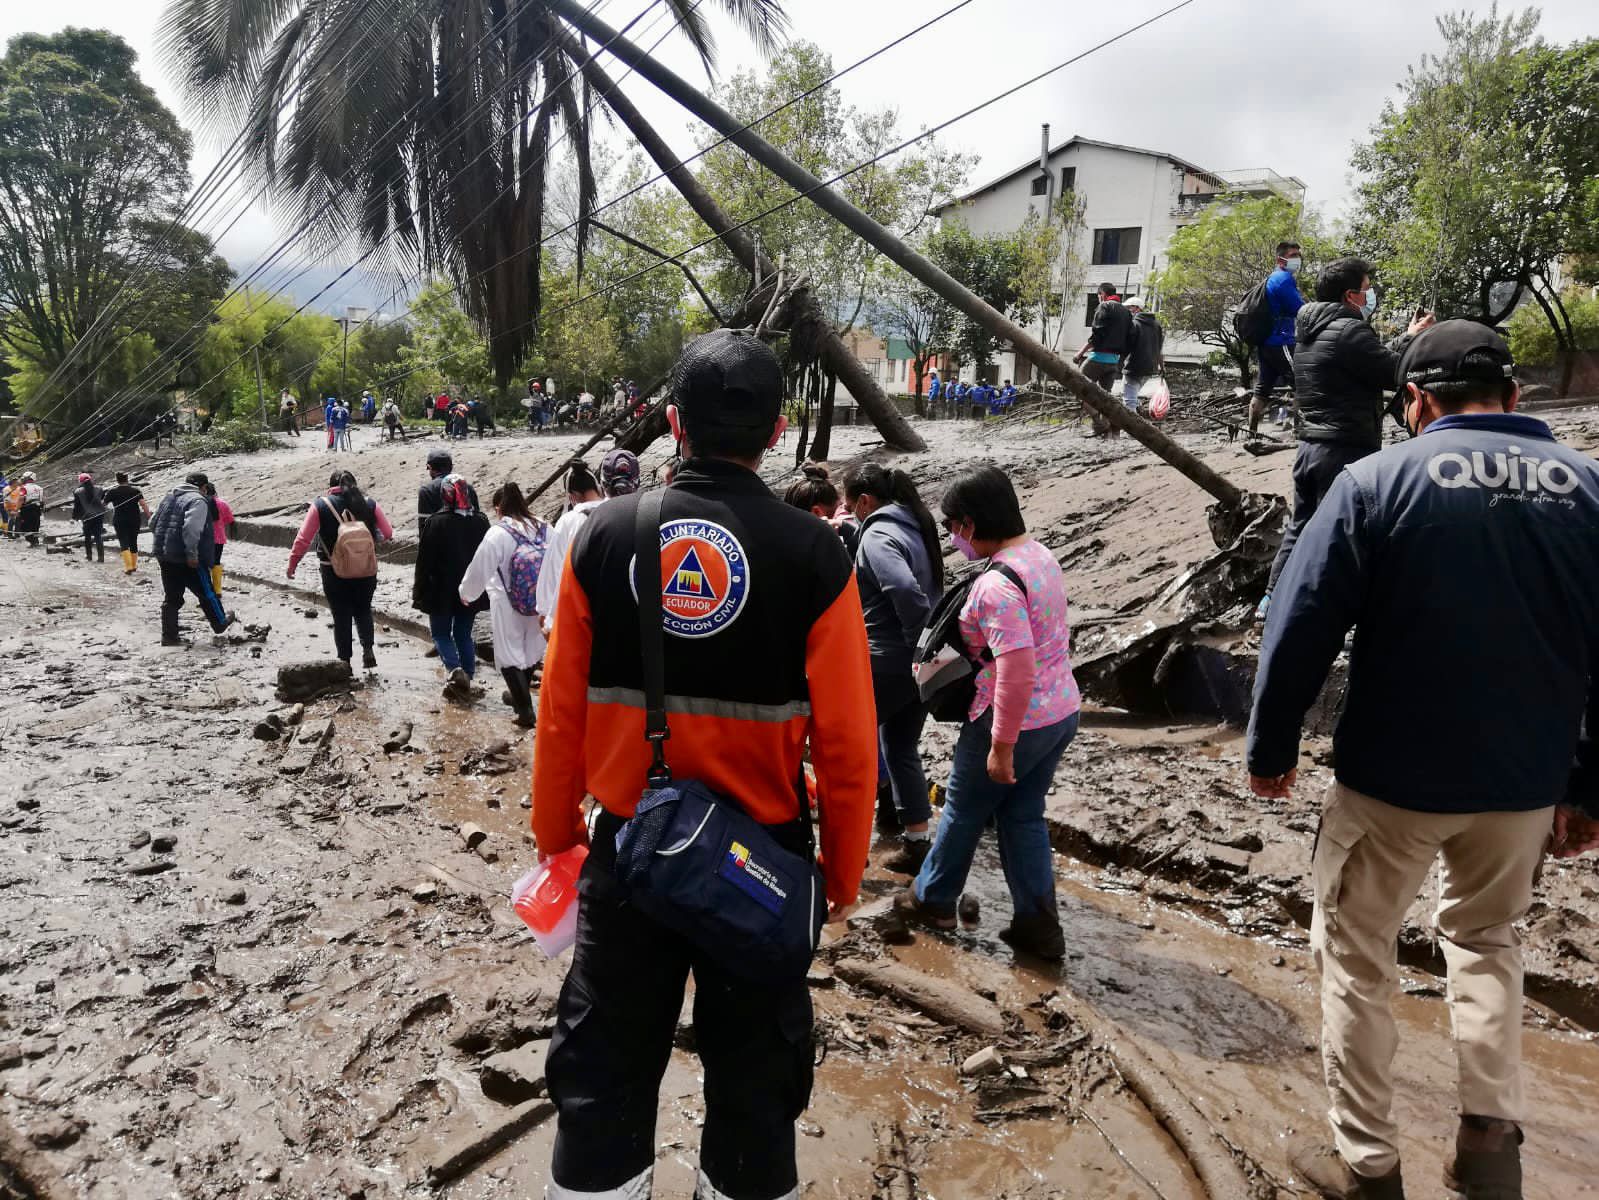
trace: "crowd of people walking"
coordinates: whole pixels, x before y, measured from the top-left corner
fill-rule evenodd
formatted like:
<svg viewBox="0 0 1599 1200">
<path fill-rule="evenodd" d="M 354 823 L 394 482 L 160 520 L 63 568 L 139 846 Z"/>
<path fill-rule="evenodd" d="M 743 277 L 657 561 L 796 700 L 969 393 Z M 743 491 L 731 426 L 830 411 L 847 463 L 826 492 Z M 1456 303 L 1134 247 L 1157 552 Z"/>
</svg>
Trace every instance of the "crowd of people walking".
<svg viewBox="0 0 1599 1200">
<path fill-rule="evenodd" d="M 943 931 L 980 917 L 967 887 L 979 845 L 992 829 L 1012 908 L 1001 937 L 1019 953 L 1052 963 L 1067 957 L 1045 803 L 1082 720 L 1065 575 L 1054 553 L 1033 535 L 1012 478 L 992 464 L 960 472 L 928 504 L 904 470 L 866 460 L 833 477 L 809 463 L 778 499 L 756 472 L 785 429 L 783 368 L 754 334 L 721 329 L 693 340 L 674 371 L 665 418 L 679 450 L 666 488 L 643 489 L 638 457 L 622 449 L 567 467 L 563 515 L 541 521 L 514 480 L 495 485 L 487 512 L 445 447 L 428 453 L 410 601 L 426 617 L 451 704 L 482 701 L 475 617 L 487 610 L 494 658 L 513 720 L 534 732 L 530 817 L 541 860 L 586 845 L 574 955 L 559 1000 L 546 1077 L 558 1117 L 549 1195 L 562 1199 L 649 1194 L 657 1093 L 690 972 L 706 1095 L 698 1193 L 761 1200 L 798 1194 L 793 1132 L 811 1091 L 811 1004 L 804 973 L 823 921 L 843 921 L 857 900 L 877 829 L 877 867 L 901 878 L 891 914 L 905 924 Z M 1370 263 L 1345 257 L 1322 268 L 1309 303 L 1298 295 L 1299 247 L 1284 241 L 1258 301 L 1261 377 L 1292 374 L 1304 431 L 1294 466 L 1294 512 L 1259 609 L 1265 625 L 1247 747 L 1248 784 L 1260 797 L 1286 798 L 1297 781 L 1302 725 L 1351 629 L 1348 690 L 1312 863 L 1312 947 L 1320 974 L 1329 1131 L 1291 1149 L 1297 1175 L 1332 1200 L 1404 1196 L 1394 1101 L 1396 935 L 1435 859 L 1443 862 L 1438 915 L 1460 1071 L 1460 1127 L 1446 1181 L 1467 1200 L 1520 1197 L 1522 968 L 1514 926 L 1528 911 L 1542 857 L 1599 849 L 1599 466 L 1522 413 L 1509 346 L 1486 326 L 1416 313 L 1401 339 L 1384 347 L 1368 324 L 1376 299 Z M 396 536 L 383 507 L 344 469 L 310 502 L 289 555 L 288 576 L 314 551 L 340 660 L 375 669 L 373 606 L 382 544 Z M 223 606 L 221 560 L 233 511 L 197 471 L 161 499 L 150 525 L 163 585 L 162 645 L 181 644 L 177 612 L 191 593 L 218 634 L 238 619 Z M 1163 361 L 1158 326 L 1106 284 L 1084 358 L 1085 374 L 1131 406 Z M 88 558 L 101 560 L 108 513 L 130 573 L 147 502 L 124 474 L 106 491 L 84 472 L 71 499 Z M 28 472 L 5 492 L 7 528 L 34 541 L 44 494 Z M 932 788 L 920 751 L 929 719 L 959 727 L 948 774 Z M 1411 436 L 1383 450 L 1384 410 Z M 1480 736 L 1489 681 L 1496 736 Z"/>
</svg>

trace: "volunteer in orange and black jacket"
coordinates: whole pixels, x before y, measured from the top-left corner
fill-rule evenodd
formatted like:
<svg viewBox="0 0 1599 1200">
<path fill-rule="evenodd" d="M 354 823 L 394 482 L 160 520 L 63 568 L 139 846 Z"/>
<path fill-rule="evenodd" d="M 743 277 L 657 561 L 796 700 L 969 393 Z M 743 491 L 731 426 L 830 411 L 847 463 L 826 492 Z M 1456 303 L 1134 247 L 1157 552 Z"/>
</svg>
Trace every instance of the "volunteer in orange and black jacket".
<svg viewBox="0 0 1599 1200">
<path fill-rule="evenodd" d="M 704 1071 L 706 1107 L 696 1195 L 707 1200 L 771 1200 L 798 1195 L 793 1124 L 808 1103 L 812 1080 L 812 1009 L 804 980 L 768 986 L 733 977 L 680 937 L 625 904 L 613 875 L 616 832 L 640 798 L 651 756 L 644 737 L 641 652 L 631 577 L 637 497 L 627 495 L 598 508 L 575 540 L 563 577 L 545 669 L 534 754 L 532 823 L 541 855 L 556 854 L 586 839 L 579 805 L 587 792 L 602 805 L 581 882 L 577 942 L 560 1001 L 546 1074 L 559 1119 L 548 1197 L 649 1196 L 658 1095 L 690 969 L 695 976 L 695 1040 Z M 662 562 L 669 762 L 677 779 L 697 779 L 739 804 L 797 853 L 807 841 L 795 791 L 807 742 L 817 785 L 821 862 L 832 921 L 840 919 L 857 897 L 875 809 L 876 737 L 868 648 L 855 580 L 839 539 L 825 522 L 774 497 L 753 469 L 783 430 L 781 370 L 772 351 L 751 334 L 720 330 L 695 339 L 676 368 L 668 419 L 686 458 L 663 501 Z"/>
</svg>

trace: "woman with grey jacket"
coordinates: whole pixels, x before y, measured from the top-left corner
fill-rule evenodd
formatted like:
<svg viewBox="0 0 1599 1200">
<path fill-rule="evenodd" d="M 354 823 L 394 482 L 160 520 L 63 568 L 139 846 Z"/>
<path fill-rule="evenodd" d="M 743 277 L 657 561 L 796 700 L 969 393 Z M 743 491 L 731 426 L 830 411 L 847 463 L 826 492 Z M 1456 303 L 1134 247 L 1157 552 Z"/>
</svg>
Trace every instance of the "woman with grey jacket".
<svg viewBox="0 0 1599 1200">
<path fill-rule="evenodd" d="M 844 477 L 845 503 L 861 523 L 856 559 L 857 579 L 868 633 L 881 754 L 887 765 L 896 809 L 905 834 L 902 849 L 882 862 L 885 869 L 914 875 L 931 846 L 929 794 L 918 745 L 927 714 L 911 672 L 917 641 L 944 588 L 944 565 L 937 525 L 905 472 L 870 463 L 855 468 Z"/>
</svg>

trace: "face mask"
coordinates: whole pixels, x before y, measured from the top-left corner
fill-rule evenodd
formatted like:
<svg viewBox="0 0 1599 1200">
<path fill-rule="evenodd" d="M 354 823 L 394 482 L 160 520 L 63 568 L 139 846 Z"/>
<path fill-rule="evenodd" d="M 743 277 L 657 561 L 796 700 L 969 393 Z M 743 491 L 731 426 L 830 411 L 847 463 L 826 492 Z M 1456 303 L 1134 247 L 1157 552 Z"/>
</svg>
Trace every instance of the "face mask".
<svg viewBox="0 0 1599 1200">
<path fill-rule="evenodd" d="M 1360 308 L 1361 313 L 1364 318 L 1369 318 L 1375 310 L 1377 303 L 1377 294 L 1375 288 L 1367 288 L 1364 294 L 1364 302 Z"/>
<path fill-rule="evenodd" d="M 968 539 L 961 533 L 957 531 L 950 531 L 950 537 L 954 548 L 968 561 L 975 561 L 982 557 L 976 550 Z"/>
<path fill-rule="evenodd" d="M 1303 264 L 1302 258 L 1298 257 L 1285 259 L 1284 268 L 1291 274 L 1297 274 L 1301 271 Z"/>
</svg>

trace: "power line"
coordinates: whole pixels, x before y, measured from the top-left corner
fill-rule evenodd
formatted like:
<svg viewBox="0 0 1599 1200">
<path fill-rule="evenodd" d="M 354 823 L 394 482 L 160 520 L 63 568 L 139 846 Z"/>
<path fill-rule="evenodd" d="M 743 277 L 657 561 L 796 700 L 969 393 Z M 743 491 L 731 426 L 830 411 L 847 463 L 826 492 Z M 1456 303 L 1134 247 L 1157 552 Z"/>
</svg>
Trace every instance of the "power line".
<svg viewBox="0 0 1599 1200">
<path fill-rule="evenodd" d="M 762 114 L 745 125 L 744 129 L 754 128 L 777 114 L 807 98 L 888 51 L 900 45 L 973 2 L 973 0 L 959 0 L 956 4 L 914 27 L 840 70 L 835 72 L 810 88 L 798 93 L 774 108 Z M 608 209 L 636 194 L 652 184 L 667 177 L 670 171 L 689 164 L 704 156 L 730 140 L 730 135 L 717 138 L 695 153 L 675 163 L 673 167 L 659 172 L 603 204 L 590 210 L 590 216 Z M 538 242 L 513 252 L 480 271 L 469 276 L 468 280 L 480 278 L 492 271 L 576 228 L 581 221 L 573 221 L 567 225 L 545 236 Z M 490 211 L 507 189 L 494 196 L 474 218 L 466 224 L 469 229 Z M 224 372 L 243 360 L 244 356 L 263 343 L 258 342 L 199 386 L 203 387 Z M 369 252 L 334 280 L 330 287 L 334 285 L 373 252 Z M 622 76 L 612 83 L 613 88 L 618 87 L 622 79 L 632 73 L 633 67 L 628 67 Z M 536 323 L 536 317 L 512 329 L 518 331 Z M 328 288 L 324 288 L 291 317 L 319 298 Z M 319 362 L 329 354 L 330 349 L 313 362 Z M 652 52 L 664 36 L 650 48 Z M 407 313 L 413 310 L 408 307 Z"/>
<path fill-rule="evenodd" d="M 282 328 L 291 320 L 303 312 L 360 266 L 397 233 L 399 229 L 395 229 L 378 241 L 361 256 L 292 313 L 266 333 L 260 341 L 256 342 L 198 386 L 202 388 L 236 365 L 252 352 L 265 344 L 265 340 Z M 75 444 L 71 443 L 70 436 L 64 447 L 58 447 L 56 453 L 67 453 L 82 446 L 86 437 L 93 434 L 94 426 L 94 419 L 99 418 L 101 426 L 111 418 L 111 413 L 102 410 L 112 409 L 119 414 L 139 399 L 135 390 L 141 381 L 152 378 L 154 369 L 167 357 L 164 353 L 142 373 L 140 379 L 135 381 L 116 396 L 107 401 L 86 419 L 83 428 L 79 433 L 80 440 Z M 469 228 L 486 214 L 506 191 L 515 186 L 515 179 L 497 194 L 473 220 L 467 224 Z M 563 130 L 561 136 L 547 145 L 537 162 L 543 162 L 551 152 L 570 134 L 570 130 Z M 643 18 L 660 0 L 651 0 L 651 3 L 628 23 L 629 28 Z M 658 46 L 684 18 L 680 15 L 653 45 Z M 590 61 L 606 48 L 604 44 L 596 46 L 589 56 Z M 575 77 L 581 69 L 581 65 L 569 74 L 562 82 L 562 86 Z M 493 149 L 492 144 L 470 161 L 475 162 Z M 494 268 L 491 267 L 482 272 L 475 273 L 471 278 L 477 278 Z M 688 11 L 692 11 L 703 0 L 695 0 Z M 200 350 L 197 345 L 187 353 L 192 356 Z M 659 16 L 651 22 L 651 30 L 659 21 Z M 402 287 L 392 294 L 391 300 L 397 297 Z M 313 361 L 318 362 L 326 356 L 326 352 Z M 197 322 L 188 332 L 198 328 L 201 322 Z M 522 114 L 523 119 L 534 110 L 529 109 L 527 113 Z M 237 293 L 236 288 L 230 291 L 229 297 Z M 621 30 L 615 36 L 622 36 Z"/>
<path fill-rule="evenodd" d="M 111 409 L 120 415 L 138 399 L 138 389 L 142 386 L 147 386 L 157 377 L 157 373 L 175 351 L 170 348 L 145 367 L 136 379 L 130 382 L 122 391 L 105 401 L 86 417 L 83 425 L 78 432 L 80 440 L 73 449 L 77 448 L 83 444 L 82 439 L 93 434 L 96 420 L 102 425 L 111 418 Z M 256 342 L 246 354 L 264 344 L 265 337 L 269 337 L 319 299 L 370 258 L 400 231 L 398 225 L 361 255 L 357 261 L 346 268 L 283 321 L 269 330 L 261 342 Z M 272 261 L 309 230 L 318 216 L 334 203 L 335 198 L 332 194 L 317 211 L 305 219 L 296 230 L 292 232 L 266 260 L 256 266 L 247 278 L 236 283 L 217 305 L 240 293 L 241 289 L 247 288 L 252 279 L 270 267 Z M 451 137 L 458 137 L 465 126 L 465 122 L 498 94 L 500 88 L 496 88 L 471 109 L 457 120 L 457 127 Z M 626 28 L 630 28 L 647 14 L 661 0 L 650 0 L 649 4 L 629 22 Z M 216 309 L 212 309 L 212 313 L 198 321 L 177 340 L 180 341 L 209 321 Z M 540 158 L 540 163 L 570 132 L 564 129 L 561 137 L 547 146 Z M 489 145 L 465 165 L 470 166 L 492 151 L 494 147 Z M 383 136 L 397 127 L 418 106 L 413 104 L 412 108 L 398 120 L 392 124 Z M 243 358 L 232 361 L 215 375 L 200 385 L 204 386 Z M 577 76 L 578 69 L 574 69 L 559 85 L 564 86 Z M 611 0 L 595 0 L 590 5 L 591 12 Z M 197 345 L 186 353 L 191 356 L 200 350 Z M 117 347 L 112 347 L 107 355 L 114 354 L 122 343 L 119 342 Z M 534 110 L 531 108 L 521 115 L 524 120 Z M 508 77 L 499 87 L 503 88 L 512 82 Z M 593 53 L 597 55 L 604 47 L 598 45 Z M 402 288 L 396 290 L 393 296 L 397 297 Z M 182 360 L 185 355 L 179 354 L 177 359 Z M 695 8 L 702 0 L 695 0 Z M 58 448 L 57 453 L 68 452 Z M 287 286 L 280 282 L 277 286 Z M 659 20 L 658 16 L 651 27 Z M 502 189 L 501 195 L 508 189 Z M 351 172 L 358 168 L 352 167 Z M 445 145 L 451 144 L 446 140 Z"/>
<path fill-rule="evenodd" d="M 730 227 L 726 234 L 744 229 L 812 195 L 916 144 L 1117 42 L 1192 4 L 1195 0 L 1182 1 L 1084 50 L 893 146 L 838 173 L 833 176 Z M 554 309 L 549 315 L 558 315 L 592 299 L 608 294 L 627 283 L 721 240 L 725 234 L 714 234 L 659 261 L 626 275 Z M 379 383 L 381 387 L 453 357 L 460 352 L 452 352 Z"/>
<path fill-rule="evenodd" d="M 331 196 L 320 209 L 305 220 L 283 240 L 279 243 L 278 247 L 252 268 L 246 278 L 233 285 L 217 306 L 247 286 L 253 279 L 270 268 L 275 260 L 308 231 L 316 218 L 326 211 L 333 201 Z M 293 86 L 277 108 L 277 117 L 281 118 L 298 100 L 300 91 L 304 88 L 311 75 L 311 69 L 316 65 L 314 61 L 303 68 Z M 503 18 L 482 35 L 467 53 L 475 53 L 483 44 L 503 30 L 516 15 L 516 9 L 509 9 Z M 154 379 L 153 370 L 172 352 L 170 348 L 150 364 L 124 390 L 132 390 Z M 238 214 L 223 233 L 230 231 L 255 203 L 265 195 L 270 183 L 264 180 L 254 195 L 247 201 Z M 415 112 L 427 97 L 420 97 L 387 128 L 377 141 L 387 137 Z M 242 167 L 245 161 L 242 147 L 247 139 L 249 124 L 247 120 L 229 149 L 238 151 L 236 165 Z M 382 51 L 383 43 L 378 39 L 372 39 L 365 63 L 369 64 L 375 61 Z M 471 109 L 458 120 L 460 124 L 480 110 L 483 105 L 490 102 L 499 89 L 484 96 L 482 101 Z M 60 408 L 67 398 L 64 392 L 62 398 L 47 412 L 35 418 L 42 422 Z M 589 12 L 596 12 L 611 0 L 592 0 L 589 7 Z M 190 327 L 178 340 L 179 343 L 202 324 L 209 319 L 209 315 Z M 108 350 L 102 362 L 114 355 L 123 343 L 119 343 Z M 338 65 L 343 65 L 354 51 L 356 43 L 352 45 Z M 353 25 L 356 16 L 361 9 L 353 9 L 349 18 L 349 24 Z M 77 345 L 87 344 L 90 338 L 86 334 Z M 346 173 L 346 177 L 359 168 L 353 164 Z M 126 280 L 116 295 L 120 296 L 128 285 Z M 64 369 L 66 364 L 64 360 L 62 367 L 58 368 L 56 374 Z M 628 24 L 628 29 L 636 22 L 636 18 Z M 95 416 L 99 411 L 98 407 L 90 416 Z M 341 36 L 344 30 L 340 30 L 336 36 Z M 281 282 L 278 287 L 287 286 Z M 182 220 L 181 214 L 176 220 Z M 72 356 L 69 352 L 68 362 Z M 147 270 L 145 278 L 150 274 Z M 233 186 L 230 182 L 226 187 Z M 371 0 L 364 0 L 369 4 Z M 219 161 L 218 168 L 222 165 Z"/>
<path fill-rule="evenodd" d="M 215 182 L 225 173 L 231 173 L 244 162 L 242 151 L 249 130 L 246 124 L 201 183 L 171 218 L 167 235 L 159 249 L 147 247 L 144 259 L 122 282 L 86 332 L 79 338 L 40 388 L 40 394 L 45 394 L 78 356 L 80 347 L 92 344 L 93 336 L 103 323 L 112 319 L 117 304 L 137 275 L 142 286 L 153 272 L 153 265 L 158 255 L 173 244 L 175 229 L 189 220 L 192 213 L 198 210 L 208 189 L 215 188 L 215 194 L 205 199 L 204 206 L 209 207 L 216 197 L 230 189 L 237 178 L 220 185 Z M 279 112 L 280 117 L 298 93 L 308 75 L 308 70 L 296 83 L 292 95 L 286 96 Z M 361 7 L 350 12 L 346 25 L 352 27 L 361 9 L 374 1 L 362 0 Z M 376 61 L 377 48 L 374 44 L 367 62 Z M 353 43 L 338 66 L 343 65 L 355 48 Z M 240 216 L 259 198 L 259 191 L 246 205 Z M 64 391 L 62 398 L 49 412 L 55 412 L 66 399 Z M 43 422 L 48 414 L 36 418 Z"/>
</svg>

